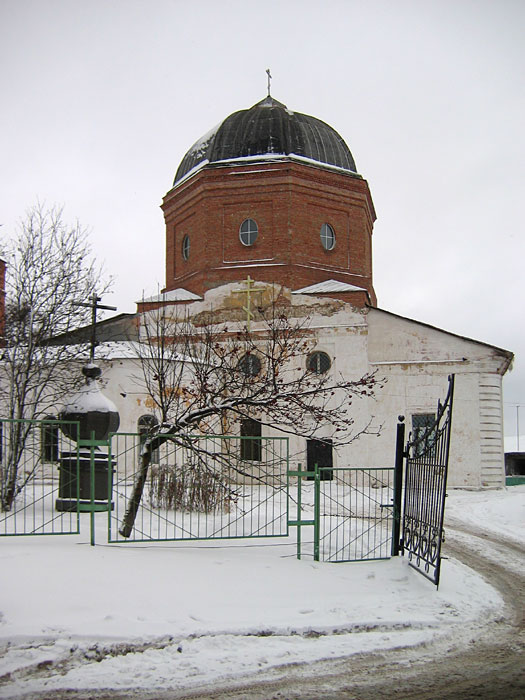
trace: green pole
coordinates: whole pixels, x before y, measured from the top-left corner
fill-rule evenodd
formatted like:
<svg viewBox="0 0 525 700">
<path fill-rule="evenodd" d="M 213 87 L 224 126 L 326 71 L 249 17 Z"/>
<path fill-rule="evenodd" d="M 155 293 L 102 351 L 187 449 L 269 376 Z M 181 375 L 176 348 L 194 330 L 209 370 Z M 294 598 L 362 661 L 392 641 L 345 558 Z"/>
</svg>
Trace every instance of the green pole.
<svg viewBox="0 0 525 700">
<path fill-rule="evenodd" d="M 297 530 L 297 559 L 301 560 L 301 510 L 302 488 L 302 478 L 300 475 L 296 478 L 298 479 L 297 496 L 297 523 L 298 521 Z M 299 462 L 298 467 L 298 471 L 301 472 L 302 465 Z"/>
<path fill-rule="evenodd" d="M 80 534 L 80 442 L 79 444 L 80 436 L 80 426 L 77 421 L 76 426 L 76 496 L 77 518 L 77 530 Z"/>
<path fill-rule="evenodd" d="M 94 505 L 95 497 L 95 447 L 94 443 L 95 439 L 95 433 L 93 430 L 91 433 L 90 458 L 90 502 L 91 500 L 90 517 L 91 546 L 95 546 L 95 509 Z"/>
<path fill-rule="evenodd" d="M 320 526 L 320 475 L 317 462 L 315 465 L 314 488 L 314 561 L 319 561 L 319 554 L 320 546 L 319 548 Z"/>
<path fill-rule="evenodd" d="M 108 441 L 108 507 L 108 518 L 107 522 L 108 534 L 108 542 L 112 541 L 111 540 L 111 531 L 112 499 L 112 491 L 113 485 L 112 464 L 113 466 L 112 457 L 112 440 L 113 436 L 110 434 Z"/>
</svg>

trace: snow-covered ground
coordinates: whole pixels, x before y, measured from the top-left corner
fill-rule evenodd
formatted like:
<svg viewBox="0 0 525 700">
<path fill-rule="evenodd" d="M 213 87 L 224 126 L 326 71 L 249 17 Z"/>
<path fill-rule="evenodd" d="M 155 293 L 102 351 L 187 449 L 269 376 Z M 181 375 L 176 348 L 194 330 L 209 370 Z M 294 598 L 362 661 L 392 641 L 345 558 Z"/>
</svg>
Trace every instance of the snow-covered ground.
<svg viewBox="0 0 525 700">
<path fill-rule="evenodd" d="M 59 689 L 181 689 L 241 676 L 286 663 L 311 661 L 423 642 L 469 625 L 473 620 L 498 617 L 503 603 L 498 593 L 474 572 L 452 559 L 444 562 L 439 590 L 407 565 L 406 559 L 346 564 L 315 563 L 310 559 L 296 560 L 293 539 L 89 546 L 89 515 L 82 515 L 81 536 L 1 538 L 0 543 L 0 687 L 0 698 L 13 698 L 26 692 Z M 525 538 L 525 486 L 487 492 L 451 492 L 446 505 L 449 517 L 523 542 Z M 97 514 L 97 542 L 105 542 L 106 515 Z"/>
</svg>

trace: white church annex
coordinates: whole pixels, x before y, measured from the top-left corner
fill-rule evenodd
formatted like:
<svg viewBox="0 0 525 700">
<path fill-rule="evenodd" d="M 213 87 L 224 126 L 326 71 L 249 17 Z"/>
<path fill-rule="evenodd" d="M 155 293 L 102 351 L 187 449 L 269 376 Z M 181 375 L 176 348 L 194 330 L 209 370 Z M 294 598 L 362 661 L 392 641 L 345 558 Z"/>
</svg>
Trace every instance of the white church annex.
<svg viewBox="0 0 525 700">
<path fill-rule="evenodd" d="M 449 486 L 475 488 L 504 486 L 502 430 L 502 397 L 501 380 L 513 357 L 510 353 L 374 307 L 356 308 L 350 303 L 324 296 L 322 291 L 297 293 L 284 290 L 298 314 L 308 314 L 308 327 L 315 335 L 315 351 L 328 357 L 326 371 L 337 376 L 357 378 L 374 371 L 379 380 L 385 379 L 383 388 L 377 388 L 375 397 L 355 401 L 353 407 L 356 432 L 372 421 L 371 428 L 381 428 L 379 435 L 363 435 L 349 445 L 333 449 L 333 467 L 383 467 L 393 464 L 397 418 L 404 415 L 409 430 L 417 430 L 435 415 L 438 400 L 445 397 L 449 374 L 454 373 L 456 378 L 449 474 Z M 105 362 L 106 395 L 119 407 L 122 431 L 133 431 L 155 414 L 154 401 L 146 395 L 139 379 L 140 371 L 131 343 L 110 343 L 111 360 Z M 230 283 L 207 292 L 201 301 L 183 302 L 190 316 L 211 310 L 222 319 L 238 317 L 242 301 L 237 293 L 243 284 Z M 308 463 L 307 444 L 304 438 L 290 438 L 291 469 Z M 315 433 L 320 439 L 330 437 L 323 425 L 318 425 Z M 251 327 L 255 333 L 258 325 L 255 319 Z M 307 363 L 306 356 L 297 361 Z"/>
<path fill-rule="evenodd" d="M 372 235 L 375 212 L 367 182 L 357 172 L 355 162 L 345 142 L 330 126 L 313 117 L 294 112 L 269 95 L 251 108 L 234 113 L 189 149 L 162 204 L 166 221 L 166 283 L 162 294 L 139 303 L 136 317 L 123 319 L 123 315 L 100 323 L 101 340 L 111 339 L 103 365 L 106 394 L 120 411 L 120 431 L 133 432 L 156 421 L 155 403 L 141 384 L 134 343 L 142 339 L 149 312 L 160 307 L 183 309 L 190 319 L 209 311 L 222 322 L 240 321 L 248 275 L 258 289 L 275 289 L 286 299 L 291 316 L 305 318 L 315 343 L 316 371 L 332 373 L 334 377 L 358 378 L 372 371 L 384 383 L 374 396 L 352 404 L 356 432 L 369 423 L 380 435 L 363 435 L 349 446 L 325 448 L 322 466 L 381 467 L 393 465 L 397 416 L 404 416 L 408 431 L 417 431 L 429 423 L 446 392 L 448 375 L 456 374 L 449 475 L 449 487 L 492 488 L 504 486 L 502 377 L 513 362 L 511 352 L 385 311 L 377 306 L 372 273 Z M 291 469 L 318 457 L 310 440 L 290 437 Z M 329 439 L 325 425 L 316 425 L 314 438 Z M 294 361 L 308 363 L 312 353 Z M 256 314 L 251 327 L 257 331 Z"/>
</svg>

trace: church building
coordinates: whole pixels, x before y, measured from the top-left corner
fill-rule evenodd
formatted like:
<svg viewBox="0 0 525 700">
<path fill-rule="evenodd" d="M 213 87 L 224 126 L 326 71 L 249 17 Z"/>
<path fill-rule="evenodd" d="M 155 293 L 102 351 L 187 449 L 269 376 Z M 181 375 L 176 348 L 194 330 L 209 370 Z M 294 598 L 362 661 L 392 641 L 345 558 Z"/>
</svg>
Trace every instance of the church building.
<svg viewBox="0 0 525 700">
<path fill-rule="evenodd" d="M 160 305 L 184 306 L 190 316 L 207 309 L 227 318 L 228 311 L 243 304 L 238 293 L 248 277 L 258 285 L 278 285 L 296 314 L 306 314 L 315 335 L 319 371 L 357 378 L 373 370 L 386 381 L 375 397 L 357 405 L 356 427 L 370 421 L 381 430 L 379 436 L 365 436 L 342 449 L 323 455 L 327 466 L 390 466 L 394 460 L 397 416 L 404 415 L 409 432 L 425 426 L 436 412 L 437 401 L 446 395 L 448 374 L 456 375 L 449 478 L 450 487 L 497 487 L 504 486 L 502 378 L 513 360 L 511 352 L 391 313 L 378 306 L 373 283 L 372 235 L 376 213 L 367 181 L 360 174 L 347 144 L 335 130 L 317 118 L 293 111 L 269 95 L 252 107 L 232 114 L 188 149 L 162 202 L 166 226 L 165 288 L 160 295 L 139 302 L 137 318 Z M 116 403 L 121 414 L 121 430 L 133 431 L 155 418 L 151 400 L 137 392 L 123 343 L 114 345 L 105 392 Z M 305 465 L 314 451 L 298 438 L 291 452 Z M 324 438 L 322 425 L 317 437 Z"/>
</svg>

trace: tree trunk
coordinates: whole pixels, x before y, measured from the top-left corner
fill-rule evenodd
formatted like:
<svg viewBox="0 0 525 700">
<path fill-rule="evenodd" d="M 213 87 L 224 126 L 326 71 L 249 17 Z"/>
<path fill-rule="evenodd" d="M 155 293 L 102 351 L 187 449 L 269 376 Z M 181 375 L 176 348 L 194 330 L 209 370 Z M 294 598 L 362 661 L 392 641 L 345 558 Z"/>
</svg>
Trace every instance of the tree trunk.
<svg viewBox="0 0 525 700">
<path fill-rule="evenodd" d="M 22 428 L 20 423 L 16 422 L 10 424 L 9 434 L 5 464 L 1 471 L 1 492 L 0 507 L 3 512 L 7 512 L 11 510 L 16 496 L 18 492 L 16 487 L 19 464 L 22 456 L 25 440 L 22 435 Z"/>
<path fill-rule="evenodd" d="M 168 436 L 158 435 L 149 442 L 145 444 L 143 452 L 141 456 L 141 464 L 139 474 L 136 482 L 119 531 L 122 537 L 129 538 L 132 532 L 134 524 L 141 501 L 148 473 L 149 467 L 151 463 L 152 452 L 169 439 Z"/>
</svg>

